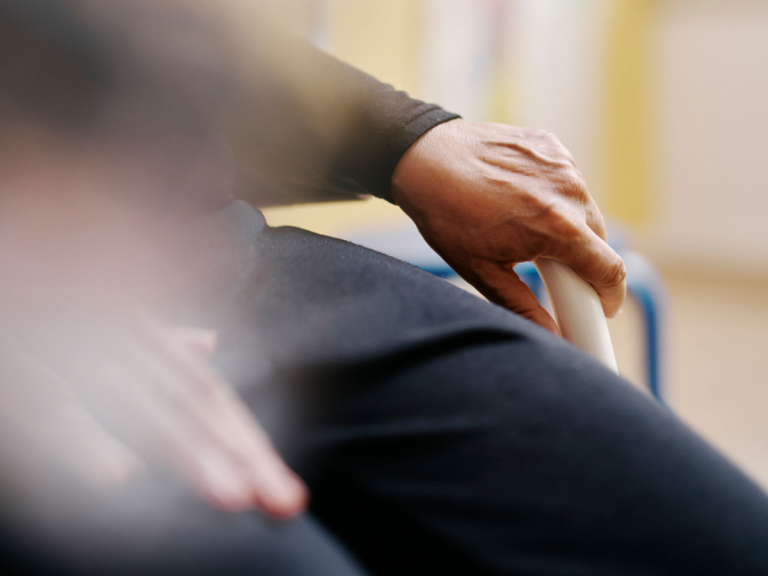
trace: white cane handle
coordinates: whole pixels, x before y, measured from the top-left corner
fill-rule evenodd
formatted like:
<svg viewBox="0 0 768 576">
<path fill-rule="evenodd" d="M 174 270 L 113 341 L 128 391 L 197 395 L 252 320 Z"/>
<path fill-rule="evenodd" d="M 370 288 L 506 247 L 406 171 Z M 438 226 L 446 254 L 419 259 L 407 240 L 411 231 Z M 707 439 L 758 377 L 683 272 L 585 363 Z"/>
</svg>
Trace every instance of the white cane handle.
<svg viewBox="0 0 768 576">
<path fill-rule="evenodd" d="M 568 340 L 603 363 L 612 370 L 619 373 L 606 320 L 599 297 L 593 287 L 577 275 L 568 265 L 552 260 L 541 258 L 534 262 L 546 288 L 553 306 L 556 321 L 563 336 Z"/>
</svg>

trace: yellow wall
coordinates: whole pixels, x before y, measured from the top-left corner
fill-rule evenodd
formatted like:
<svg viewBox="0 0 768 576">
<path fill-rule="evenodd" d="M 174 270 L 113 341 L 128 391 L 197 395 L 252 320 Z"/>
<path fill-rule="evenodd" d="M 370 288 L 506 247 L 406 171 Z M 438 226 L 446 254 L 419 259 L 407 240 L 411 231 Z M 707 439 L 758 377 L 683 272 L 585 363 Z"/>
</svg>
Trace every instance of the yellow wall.
<svg viewBox="0 0 768 576">
<path fill-rule="evenodd" d="M 646 223 L 653 215 L 654 208 L 651 193 L 650 156 L 651 135 L 649 30 L 655 1 L 651 0 L 615 0 L 609 4 L 611 12 L 607 27 L 605 77 L 606 81 L 604 119 L 602 123 L 605 128 L 603 163 L 605 170 L 604 180 L 606 189 L 602 208 L 606 215 L 635 226 Z"/>
<path fill-rule="evenodd" d="M 421 85 L 421 70 L 422 8 L 420 0 L 331 0 L 330 27 L 330 51 L 339 58 L 373 75 L 379 79 L 418 96 Z"/>
</svg>

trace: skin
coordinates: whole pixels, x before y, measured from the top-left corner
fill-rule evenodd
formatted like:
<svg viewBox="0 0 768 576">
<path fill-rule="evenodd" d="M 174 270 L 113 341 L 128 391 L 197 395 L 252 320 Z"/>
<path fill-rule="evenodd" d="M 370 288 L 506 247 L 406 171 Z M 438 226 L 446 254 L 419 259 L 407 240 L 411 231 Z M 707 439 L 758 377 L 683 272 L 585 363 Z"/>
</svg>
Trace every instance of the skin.
<svg viewBox="0 0 768 576">
<path fill-rule="evenodd" d="M 612 317 L 619 313 L 626 291 L 626 269 L 622 260 L 606 243 L 605 223 L 572 156 L 554 135 L 540 130 L 491 123 L 477 124 L 458 119 L 437 126 L 425 134 L 408 149 L 394 171 L 391 190 L 394 200 L 414 221 L 425 239 L 452 268 L 491 301 L 525 317 L 558 335 L 556 323 L 512 269 L 516 264 L 544 257 L 564 262 L 595 288 L 601 299 L 606 316 Z"/>
<path fill-rule="evenodd" d="M 0 416 L 27 436 L 31 444 L 66 465 L 85 480 L 100 485 L 120 485 L 145 469 L 145 462 L 155 462 L 179 476 L 194 492 L 214 506 L 229 512 L 257 508 L 276 518 L 292 517 L 306 507 L 307 491 L 300 479 L 285 465 L 268 438 L 230 385 L 213 368 L 210 359 L 216 348 L 216 332 L 185 326 L 171 325 L 145 312 L 138 311 L 120 320 L 119 327 L 102 325 L 89 331 L 62 331 L 52 344 L 27 342 L 25 347 L 5 342 L 0 348 Z M 120 439 L 106 429 L 120 429 Z"/>
</svg>

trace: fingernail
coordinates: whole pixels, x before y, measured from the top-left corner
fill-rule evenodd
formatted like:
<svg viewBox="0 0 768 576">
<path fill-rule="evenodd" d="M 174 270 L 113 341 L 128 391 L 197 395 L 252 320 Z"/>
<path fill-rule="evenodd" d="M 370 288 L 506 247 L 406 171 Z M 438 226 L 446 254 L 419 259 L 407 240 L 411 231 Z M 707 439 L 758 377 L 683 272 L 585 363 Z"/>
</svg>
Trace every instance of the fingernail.
<svg viewBox="0 0 768 576">
<path fill-rule="evenodd" d="M 294 516 L 303 511 L 307 500 L 307 492 L 303 483 L 293 475 L 293 473 L 281 466 L 274 466 L 262 471 L 261 480 L 261 487 L 263 491 L 260 497 L 268 513 L 275 516 L 285 518 Z"/>
</svg>

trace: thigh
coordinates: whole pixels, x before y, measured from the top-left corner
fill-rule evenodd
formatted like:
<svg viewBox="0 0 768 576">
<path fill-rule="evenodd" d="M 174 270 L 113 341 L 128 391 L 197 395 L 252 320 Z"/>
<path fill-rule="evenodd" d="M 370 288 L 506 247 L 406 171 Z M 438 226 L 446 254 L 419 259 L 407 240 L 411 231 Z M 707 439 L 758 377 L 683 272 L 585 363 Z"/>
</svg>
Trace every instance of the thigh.
<svg viewBox="0 0 768 576">
<path fill-rule="evenodd" d="M 313 490 L 313 510 L 376 574 L 463 572 L 477 574 L 760 574 L 768 572 L 768 503 L 765 494 L 666 409 L 564 342 L 512 314 L 480 300 L 406 264 L 351 244 L 299 230 L 263 228 L 246 242 L 259 261 L 227 286 L 237 286 L 228 315 L 222 317 L 222 365 Z"/>
<path fill-rule="evenodd" d="M 11 487 L 6 484 L 0 509 L 0 566 L 14 574 L 99 576 L 156 575 L 234 576 L 260 574 L 295 576 L 361 576 L 365 573 L 331 534 L 308 513 L 291 521 L 273 521 L 256 512 L 231 514 L 215 511 L 169 480 L 148 472 L 121 488 L 89 487 L 59 471 L 46 467 L 50 475 L 44 482 L 35 474 L 33 484 Z"/>
<path fill-rule="evenodd" d="M 338 396 L 334 406 L 312 431 L 313 450 L 322 456 L 322 467 L 316 467 L 314 510 L 379 574 L 459 569 L 475 574 L 768 574 L 768 501 L 764 493 L 667 410 L 579 353 L 541 333 L 532 338 L 480 339 L 449 343 L 442 348 L 338 372 L 329 384 Z"/>
</svg>

